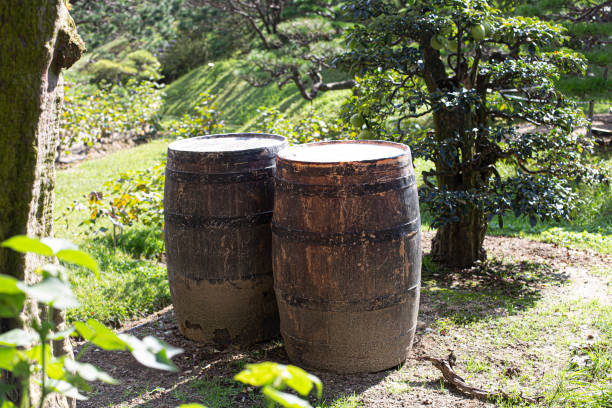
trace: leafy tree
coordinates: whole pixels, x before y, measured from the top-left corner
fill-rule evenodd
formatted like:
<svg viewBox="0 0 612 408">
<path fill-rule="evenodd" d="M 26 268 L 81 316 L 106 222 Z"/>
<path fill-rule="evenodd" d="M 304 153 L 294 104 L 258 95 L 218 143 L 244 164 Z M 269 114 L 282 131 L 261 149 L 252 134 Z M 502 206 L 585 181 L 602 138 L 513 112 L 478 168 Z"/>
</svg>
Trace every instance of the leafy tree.
<svg viewBox="0 0 612 408">
<path fill-rule="evenodd" d="M 170 82 L 193 69 L 208 62 L 229 57 L 237 52 L 247 53 L 251 42 L 249 38 L 249 28 L 245 25 L 240 17 L 209 6 L 201 7 L 181 7 L 177 16 L 176 36 L 169 41 L 169 45 L 160 56 L 160 61 L 162 65 L 162 73 L 165 82 Z"/>
<path fill-rule="evenodd" d="M 570 38 L 569 44 L 572 48 L 581 50 L 587 59 L 589 67 L 587 77 L 567 76 L 561 78 L 559 85 L 565 91 L 582 96 L 610 98 L 612 94 L 612 82 L 608 79 L 610 67 L 612 63 L 612 43 L 610 39 L 612 35 L 612 1 L 608 0 L 529 0 L 517 7 L 514 13 L 527 16 L 534 16 L 559 23 L 565 27 Z"/>
<path fill-rule="evenodd" d="M 413 1 L 353 0 L 347 10 L 358 24 L 346 36 L 350 50 L 339 62 L 360 74 L 357 87 L 346 108 L 356 126 L 367 128 L 366 136 L 392 139 L 410 143 L 415 155 L 433 161 L 435 169 L 423 172 L 424 185 L 420 190 L 421 202 L 428 208 L 437 231 L 432 248 L 433 257 L 450 265 L 466 267 L 485 257 L 483 242 L 488 223 L 493 216 L 511 212 L 528 218 L 532 225 L 540 218 L 568 218 L 577 201 L 571 184 L 580 180 L 594 181 L 597 171 L 586 163 L 585 153 L 593 146 L 576 128 L 585 125 L 584 115 L 575 105 L 555 88 L 555 82 L 563 73 L 585 73 L 585 59 L 580 55 L 561 46 L 567 38 L 563 27 L 534 18 L 507 17 L 483 0 L 449 0 Z M 431 115 L 434 130 L 415 132 L 410 119 Z M 517 89 L 521 96 L 507 96 L 507 89 Z M 522 121 L 531 124 L 531 128 L 517 127 Z"/>
<path fill-rule="evenodd" d="M 339 36 L 347 26 L 340 19 L 339 1 L 329 0 L 231 0 L 227 1 L 207 0 L 188 0 L 191 5 L 208 5 L 240 17 L 260 40 L 261 48 L 251 51 L 243 68 L 243 76 L 253 86 L 262 87 L 275 82 L 281 88 L 289 83 L 295 84 L 304 100 L 312 100 L 320 92 L 353 88 L 354 80 L 344 78 L 335 82 L 326 82 L 323 74 L 330 66 L 329 61 L 342 52 Z"/>
<path fill-rule="evenodd" d="M 85 42 L 91 50 L 123 35 L 133 41 L 141 42 L 144 47 L 152 51 L 158 48 L 164 48 L 174 34 L 177 13 L 184 0 L 157 0 L 153 1 L 131 0 L 72 0 L 72 13 L 76 23 L 82 33 Z"/>
</svg>

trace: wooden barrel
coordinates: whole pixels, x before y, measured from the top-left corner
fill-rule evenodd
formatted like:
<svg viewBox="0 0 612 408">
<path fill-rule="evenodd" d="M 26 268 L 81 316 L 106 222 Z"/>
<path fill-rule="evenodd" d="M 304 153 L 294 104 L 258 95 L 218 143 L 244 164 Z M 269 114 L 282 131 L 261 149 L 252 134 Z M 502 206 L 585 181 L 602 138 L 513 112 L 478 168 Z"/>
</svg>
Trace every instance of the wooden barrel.
<svg viewBox="0 0 612 408">
<path fill-rule="evenodd" d="M 419 301 L 421 254 L 419 205 L 410 149 L 402 144 L 379 141 L 335 141 L 293 146 L 279 152 L 275 180 L 275 201 L 272 225 L 275 291 L 280 313 L 281 332 L 289 358 L 297 365 L 343 373 L 379 371 L 396 365 L 405 360 L 412 343 L 416 327 Z"/>
<path fill-rule="evenodd" d="M 180 331 L 188 338 L 206 343 L 223 344 L 235 343 L 247 344 L 265 340 L 278 334 L 278 314 L 273 289 L 270 222 L 273 206 L 275 159 L 276 153 L 287 145 L 287 140 L 281 136 L 262 134 L 227 134 L 200 137 L 176 141 L 168 146 L 164 202 L 165 240 L 169 285 L 176 318 Z"/>
</svg>

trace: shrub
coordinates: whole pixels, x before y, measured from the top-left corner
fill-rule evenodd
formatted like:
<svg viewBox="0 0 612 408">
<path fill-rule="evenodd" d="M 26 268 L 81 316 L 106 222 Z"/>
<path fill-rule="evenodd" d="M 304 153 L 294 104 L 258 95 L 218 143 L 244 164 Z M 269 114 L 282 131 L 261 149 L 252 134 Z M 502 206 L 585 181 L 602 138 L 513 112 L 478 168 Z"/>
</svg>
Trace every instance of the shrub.
<svg viewBox="0 0 612 408">
<path fill-rule="evenodd" d="M 258 111 L 260 116 L 258 131 L 276 134 L 286 137 L 293 144 L 314 142 L 324 140 L 349 138 L 353 139 L 358 135 L 350 126 L 338 119 L 334 120 L 329 119 L 312 109 L 308 115 L 294 122 L 276 108 L 259 107 Z"/>
<path fill-rule="evenodd" d="M 159 230 L 163 230 L 163 193 L 165 178 L 165 166 L 166 162 L 165 157 L 158 164 L 146 170 L 130 171 L 120 174 L 118 178 L 112 179 L 105 182 L 100 190 L 90 192 L 85 198 L 84 202 L 75 202 L 71 205 L 73 210 L 86 210 L 87 215 L 80 225 L 89 225 L 89 232 L 95 234 L 106 233 L 108 224 L 100 221 L 109 220 L 113 226 L 113 235 L 117 227 L 121 230 L 138 222 L 145 225 L 152 225 Z M 212 133 L 223 128 L 223 121 L 219 119 L 220 112 L 217 110 L 213 95 L 203 93 L 200 100 L 195 109 L 195 114 L 186 114 L 181 121 L 173 121 L 168 132 L 175 137 L 194 137 Z"/>
<path fill-rule="evenodd" d="M 61 117 L 61 141 L 60 146 L 62 151 L 69 153 L 72 146 L 82 143 L 90 147 L 106 139 L 111 138 L 114 133 L 131 133 L 142 137 L 149 132 L 158 128 L 158 111 L 162 103 L 162 91 L 160 86 L 152 81 L 138 81 L 132 78 L 124 85 L 119 84 L 89 88 L 67 83 L 65 90 L 65 97 L 64 110 Z"/>
<path fill-rule="evenodd" d="M 160 70 L 160 64 L 156 57 L 148 51 L 143 49 L 141 49 L 136 51 L 129 53 L 121 63 L 124 64 L 135 69 L 137 73 L 136 77 L 141 80 L 157 80 L 161 79 Z"/>
<path fill-rule="evenodd" d="M 172 121 L 167 131 L 171 136 L 179 138 L 187 138 L 200 136 L 212 133 L 223 128 L 224 122 L 219 119 L 221 112 L 218 108 L 214 96 L 207 93 L 200 93 L 199 99 L 194 108 L 194 112 L 189 114 L 185 114 L 181 119 Z"/>
<path fill-rule="evenodd" d="M 135 76 L 138 71 L 134 68 L 120 62 L 113 61 L 106 59 L 101 59 L 93 64 L 88 71 L 91 76 L 91 82 L 98 84 L 103 82 L 110 83 L 122 83 L 128 80 L 128 78 Z"/>
</svg>

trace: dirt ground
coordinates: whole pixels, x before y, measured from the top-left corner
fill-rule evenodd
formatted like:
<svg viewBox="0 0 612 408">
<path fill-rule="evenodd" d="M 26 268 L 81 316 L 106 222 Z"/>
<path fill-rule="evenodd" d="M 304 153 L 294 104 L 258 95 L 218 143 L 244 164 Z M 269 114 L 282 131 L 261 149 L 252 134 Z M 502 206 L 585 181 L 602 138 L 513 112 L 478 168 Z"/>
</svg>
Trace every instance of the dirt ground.
<svg viewBox="0 0 612 408">
<path fill-rule="evenodd" d="M 556 349 L 547 351 L 547 343 L 514 338 L 506 342 L 489 339 L 486 331 L 475 333 L 456 324 L 451 330 L 441 329 L 439 322 L 458 313 L 485 326 L 497 316 L 507 316 L 520 322 L 522 311 L 534 305 L 538 299 L 555 298 L 597 299 L 610 305 L 610 280 L 608 275 L 597 276 L 589 271 L 612 269 L 612 259 L 603 255 L 517 238 L 487 237 L 485 247 L 500 267 L 477 267 L 469 270 L 440 273 L 425 266 L 423 270 L 423 285 L 417 333 L 412 353 L 404 365 L 381 372 L 355 375 L 339 375 L 309 370 L 323 381 L 327 407 L 338 396 L 356 394 L 362 407 L 485 407 L 494 405 L 469 398 L 441 382 L 441 374 L 429 363 L 416 360 L 420 356 L 446 357 L 451 350 L 457 357 L 457 370 L 460 374 L 476 360 L 486 365 L 488 373 L 475 372 L 465 378 L 473 385 L 491 389 L 501 388 L 500 379 L 528 395 L 537 391 L 538 378 L 557 369 L 567 362 L 567 352 L 561 356 Z M 231 379 L 247 363 L 265 361 L 289 363 L 280 338 L 247 348 L 231 348 L 223 350 L 198 344 L 181 337 L 174 319 L 172 307 L 168 307 L 145 319 L 131 323 L 119 330 L 139 336 L 153 335 L 185 350 L 173 360 L 179 368 L 179 373 L 169 373 L 143 368 L 127 353 L 106 352 L 92 347 L 83 354 L 82 361 L 93 363 L 120 381 L 120 385 L 96 385 L 90 394 L 90 400 L 78 402 L 78 407 L 174 407 L 186 402 L 204 402 L 210 407 L 245 407 L 262 406 L 259 391 L 235 382 Z M 535 277 L 526 279 L 505 270 L 509 266 L 529 270 L 535 265 L 545 265 Z M 492 297 L 485 302 L 477 297 L 480 287 L 509 297 Z M 429 252 L 432 232 L 423 232 L 424 253 Z M 448 301 L 455 296 L 468 293 L 471 297 L 461 302 Z M 535 361 L 529 368 L 522 368 L 525 361 Z M 436 293 L 448 293 L 451 298 L 440 297 Z M 546 360 L 538 357 L 547 353 L 551 355 Z"/>
</svg>

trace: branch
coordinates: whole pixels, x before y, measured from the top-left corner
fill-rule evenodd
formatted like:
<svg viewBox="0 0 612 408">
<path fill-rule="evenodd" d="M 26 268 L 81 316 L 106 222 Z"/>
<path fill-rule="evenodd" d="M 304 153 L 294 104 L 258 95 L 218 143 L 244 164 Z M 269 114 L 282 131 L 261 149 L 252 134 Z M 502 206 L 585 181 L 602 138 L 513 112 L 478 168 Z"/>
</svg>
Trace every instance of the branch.
<svg viewBox="0 0 612 408">
<path fill-rule="evenodd" d="M 342 90 L 351 89 L 356 86 L 356 82 L 353 80 L 347 80 L 345 81 L 327 83 L 320 84 L 319 91 L 323 91 Z"/>
<path fill-rule="evenodd" d="M 546 126 L 547 124 L 543 122 L 538 122 L 532 119 L 526 117 L 522 115 L 516 114 L 512 115 L 506 114 L 502 112 L 494 110 L 487 110 L 487 114 L 496 117 L 505 119 L 510 120 L 520 119 L 530 123 L 536 126 Z"/>
<path fill-rule="evenodd" d="M 470 396 L 483 400 L 493 400 L 501 398 L 505 400 L 515 401 L 516 400 L 527 403 L 536 403 L 542 399 L 542 396 L 532 397 L 523 396 L 522 394 L 516 395 L 511 395 L 502 391 L 493 392 L 478 388 L 470 385 L 454 371 L 451 361 L 450 356 L 447 360 L 435 358 L 427 356 L 424 356 L 417 359 L 421 361 L 428 361 L 441 371 L 443 377 L 446 381 L 454 386 L 460 391 Z"/>
</svg>

